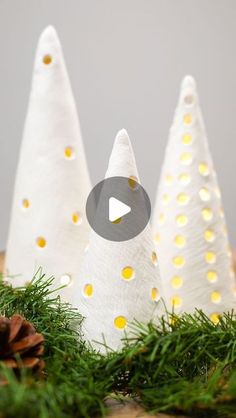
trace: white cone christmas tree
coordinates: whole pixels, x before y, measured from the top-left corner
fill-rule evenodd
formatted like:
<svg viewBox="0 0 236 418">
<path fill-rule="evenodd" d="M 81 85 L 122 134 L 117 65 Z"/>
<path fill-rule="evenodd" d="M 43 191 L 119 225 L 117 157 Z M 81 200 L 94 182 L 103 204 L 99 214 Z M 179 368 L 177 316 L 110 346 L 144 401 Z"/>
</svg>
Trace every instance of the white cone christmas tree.
<svg viewBox="0 0 236 418">
<path fill-rule="evenodd" d="M 26 282 L 31 280 L 38 267 L 42 267 L 47 276 L 52 275 L 56 278 L 55 285 L 68 284 L 68 288 L 61 291 L 66 300 L 70 300 L 70 296 L 73 291 L 73 283 L 76 278 L 88 239 L 89 229 L 85 214 L 85 203 L 90 190 L 90 183 L 75 104 L 63 57 L 61 46 L 54 27 L 47 27 L 40 37 L 36 55 L 32 86 L 16 180 L 9 237 L 7 246 L 6 265 L 7 275 L 17 275 L 11 279 L 13 285 L 22 285 Z"/>
<path fill-rule="evenodd" d="M 78 306 L 80 312 L 85 318 L 83 323 L 85 338 L 103 352 L 104 347 L 96 343 L 105 342 L 107 346 L 113 349 L 118 349 L 121 345 L 121 340 L 128 329 L 129 322 L 135 319 L 144 322 L 150 321 L 160 308 L 161 303 L 160 299 L 161 293 L 159 271 L 157 263 L 157 257 L 152 240 L 150 229 L 148 225 L 141 233 L 134 238 L 127 241 L 119 242 L 109 241 L 92 232 L 88 249 L 79 277 L 77 289 L 74 295 L 74 305 Z M 130 141 L 126 131 L 122 130 L 117 135 L 110 159 L 106 177 L 120 176 L 130 178 L 130 185 L 127 180 L 127 187 L 130 187 L 130 193 L 135 193 L 132 189 L 132 181 L 138 180 L 138 175 L 135 161 Z"/>
<path fill-rule="evenodd" d="M 159 186 L 157 200 L 153 218 L 153 226 L 154 236 L 159 253 L 160 268 L 167 308 L 174 309 L 176 313 L 184 311 L 191 312 L 196 308 L 202 309 L 216 323 L 220 314 L 235 307 L 234 294 L 234 275 L 232 265 L 232 258 L 227 233 L 225 218 L 219 189 L 209 149 L 198 100 L 195 83 L 192 77 L 188 76 L 183 81 L 179 100 L 173 125 L 171 129 Z"/>
</svg>

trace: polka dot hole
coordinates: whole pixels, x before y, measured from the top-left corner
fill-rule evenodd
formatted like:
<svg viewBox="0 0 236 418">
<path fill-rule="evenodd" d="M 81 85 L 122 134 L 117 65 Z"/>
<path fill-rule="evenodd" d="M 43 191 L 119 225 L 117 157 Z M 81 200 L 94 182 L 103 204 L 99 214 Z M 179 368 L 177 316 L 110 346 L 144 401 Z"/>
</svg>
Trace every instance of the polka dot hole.
<svg viewBox="0 0 236 418">
<path fill-rule="evenodd" d="M 151 294 L 151 299 L 154 301 L 158 301 L 159 299 L 159 293 L 157 288 L 155 286 L 153 289 L 152 287 Z"/>
<path fill-rule="evenodd" d="M 94 292 L 93 285 L 89 283 L 85 284 L 85 285 L 83 289 L 83 292 L 84 296 L 90 298 L 88 297 L 92 297 Z"/>
<path fill-rule="evenodd" d="M 183 135 L 182 138 L 182 143 L 185 145 L 191 145 L 193 140 L 192 137 L 192 135 L 187 133 Z"/>
<path fill-rule="evenodd" d="M 22 200 L 22 205 L 23 209 L 28 209 L 30 207 L 30 203 L 28 199 L 26 198 Z"/>
<path fill-rule="evenodd" d="M 190 183 L 191 179 L 190 175 L 187 173 L 181 173 L 178 178 L 179 183 L 184 186 L 188 185 Z"/>
<path fill-rule="evenodd" d="M 182 268 L 185 264 L 185 258 L 182 256 L 177 256 L 173 258 L 172 261 L 173 265 L 177 268 Z"/>
<path fill-rule="evenodd" d="M 42 59 L 43 63 L 46 65 L 50 65 L 52 62 L 52 56 L 49 54 L 45 54 Z"/>
<path fill-rule="evenodd" d="M 187 205 L 190 199 L 190 196 L 188 194 L 184 193 L 179 193 L 177 196 L 177 203 L 181 206 Z"/>
<path fill-rule="evenodd" d="M 194 95 L 190 93 L 185 96 L 184 97 L 184 104 L 188 106 L 189 106 L 193 105 L 194 101 Z"/>
<path fill-rule="evenodd" d="M 67 146 L 64 150 L 64 156 L 66 159 L 70 159 L 70 160 L 74 158 L 74 152 L 73 148 L 68 146 L 68 148 Z"/>
<path fill-rule="evenodd" d="M 179 227 L 183 227 L 184 226 L 188 223 L 188 219 L 186 215 L 182 214 L 178 214 L 180 215 L 177 215 L 176 220 L 176 222 Z"/>
<path fill-rule="evenodd" d="M 117 329 L 124 329 L 127 325 L 127 321 L 125 317 L 123 316 L 119 316 L 114 319 L 114 324 Z"/>
<path fill-rule="evenodd" d="M 192 154 L 188 152 L 185 152 L 180 155 L 180 160 L 182 164 L 187 166 L 191 164 L 192 164 L 193 158 Z"/>
<path fill-rule="evenodd" d="M 180 296 L 176 295 L 172 297 L 171 300 L 171 305 L 175 308 L 180 308 L 182 305 L 182 298 Z"/>
<path fill-rule="evenodd" d="M 177 235 L 174 239 L 174 241 L 175 245 L 179 248 L 183 248 L 186 244 L 186 239 L 185 237 L 181 235 Z"/>
<path fill-rule="evenodd" d="M 213 213 L 211 209 L 209 208 L 203 208 L 201 214 L 202 212 L 202 217 L 204 221 L 210 221 L 212 219 L 213 215 Z"/>
<path fill-rule="evenodd" d="M 178 288 L 182 287 L 183 283 L 183 281 L 182 277 L 178 276 L 174 276 L 171 280 L 171 283 L 172 287 L 176 289 L 177 288 Z"/>
<path fill-rule="evenodd" d="M 151 257 L 151 258 L 153 265 L 157 266 L 158 262 L 158 258 L 156 253 L 157 252 L 153 251 Z"/>
<path fill-rule="evenodd" d="M 211 293 L 211 302 L 214 303 L 220 303 L 221 299 L 221 295 L 220 292 L 216 291 L 215 291 Z"/>
<path fill-rule="evenodd" d="M 66 274 L 62 275 L 60 279 L 61 285 L 65 286 L 69 286 L 68 287 L 72 284 L 72 278 L 69 274 Z"/>
<path fill-rule="evenodd" d="M 216 254 L 212 251 L 208 251 L 207 253 L 206 251 L 205 257 L 205 261 L 210 264 L 214 264 L 216 261 Z"/>
<path fill-rule="evenodd" d="M 211 270 L 207 272 L 207 279 L 210 283 L 214 283 L 218 280 L 218 276 L 216 272 L 216 271 Z"/>
<path fill-rule="evenodd" d="M 185 125 L 191 125 L 193 121 L 193 118 L 191 114 L 188 113 L 183 116 L 183 121 Z"/>
<path fill-rule="evenodd" d="M 136 190 L 137 189 L 139 184 L 138 181 L 137 177 L 135 176 L 130 176 L 128 180 L 128 184 L 129 186 L 132 190 Z"/>
<path fill-rule="evenodd" d="M 203 176 L 208 176 L 209 174 L 209 167 L 207 163 L 203 162 L 199 164 L 199 173 Z"/>
<path fill-rule="evenodd" d="M 210 315 L 210 318 L 211 320 L 215 325 L 219 323 L 220 317 L 221 316 L 217 313 L 214 313 Z"/>
<path fill-rule="evenodd" d="M 82 218 L 79 212 L 76 212 L 72 214 L 72 220 L 73 224 L 78 225 L 80 225 L 82 222 Z"/>
<path fill-rule="evenodd" d="M 162 201 L 163 205 L 167 205 L 170 201 L 170 196 L 167 194 L 163 194 L 162 199 Z"/>
<path fill-rule="evenodd" d="M 168 187 L 169 186 L 173 183 L 173 176 L 169 174 L 168 173 L 165 177 L 165 183 Z"/>
<path fill-rule="evenodd" d="M 128 281 L 134 279 L 135 275 L 134 269 L 130 266 L 127 266 L 123 268 L 121 272 L 121 276 L 123 279 Z"/>
<path fill-rule="evenodd" d="M 46 239 L 43 237 L 39 237 L 36 239 L 36 243 L 39 248 L 45 248 L 47 244 Z"/>
<path fill-rule="evenodd" d="M 210 194 L 209 190 L 206 188 L 204 187 L 200 189 L 199 192 L 199 196 L 202 201 L 205 202 L 209 201 L 211 197 Z"/>
<path fill-rule="evenodd" d="M 210 242 L 214 242 L 215 238 L 215 234 L 211 229 L 207 229 L 206 231 L 205 229 L 204 236 L 205 241 Z"/>
</svg>

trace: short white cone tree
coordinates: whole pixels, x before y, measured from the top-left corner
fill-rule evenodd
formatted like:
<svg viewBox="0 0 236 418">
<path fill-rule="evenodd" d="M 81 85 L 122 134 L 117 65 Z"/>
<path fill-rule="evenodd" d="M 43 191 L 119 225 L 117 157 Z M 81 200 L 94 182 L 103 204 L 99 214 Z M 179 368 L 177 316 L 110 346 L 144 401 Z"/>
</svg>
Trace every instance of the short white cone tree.
<svg viewBox="0 0 236 418">
<path fill-rule="evenodd" d="M 183 80 L 178 104 L 167 148 L 159 186 L 157 200 L 153 218 L 153 231 L 159 254 L 160 268 L 167 308 L 178 313 L 183 311 L 192 312 L 195 308 L 202 309 L 214 322 L 218 322 L 219 314 L 230 311 L 235 305 L 233 292 L 235 287 L 232 259 L 227 233 L 226 223 L 218 184 L 212 161 L 199 105 L 195 82 L 192 77 L 186 76 Z"/>
<path fill-rule="evenodd" d="M 136 320 L 148 323 L 161 309 L 161 287 L 157 257 L 152 239 L 149 225 L 138 235 L 132 239 L 121 242 L 108 241 L 92 231 L 89 245 L 79 278 L 77 288 L 74 294 L 74 303 L 85 318 L 83 325 L 84 334 L 87 340 L 102 352 L 106 348 L 100 344 L 104 342 L 109 348 L 118 349 L 122 346 L 121 340 L 128 331 L 130 321 Z M 120 176 L 128 178 L 127 185 L 130 189 L 130 193 L 135 193 L 132 189 L 132 181 L 138 180 L 138 175 L 133 150 L 127 132 L 123 129 L 117 135 L 112 152 L 106 177 Z"/>
<path fill-rule="evenodd" d="M 47 276 L 52 275 L 56 278 L 55 285 L 67 284 L 69 286 L 61 291 L 65 299 L 69 301 L 87 243 L 90 229 L 86 220 L 85 209 L 86 198 L 90 191 L 90 183 L 76 108 L 63 57 L 61 46 L 54 28 L 50 26 L 45 29 L 40 37 L 36 55 L 32 86 L 24 131 L 23 139 L 15 186 L 12 213 L 6 258 L 6 271 L 8 276 L 16 276 L 9 279 L 15 286 L 22 285 L 31 280 L 40 265 Z"/>
</svg>

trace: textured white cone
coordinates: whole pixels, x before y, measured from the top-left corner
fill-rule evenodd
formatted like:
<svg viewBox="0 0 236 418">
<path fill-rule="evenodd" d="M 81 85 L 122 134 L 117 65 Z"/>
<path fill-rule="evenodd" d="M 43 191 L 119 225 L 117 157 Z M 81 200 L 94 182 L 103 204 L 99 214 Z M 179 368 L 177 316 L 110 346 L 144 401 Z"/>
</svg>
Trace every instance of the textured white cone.
<svg viewBox="0 0 236 418">
<path fill-rule="evenodd" d="M 153 231 L 159 254 L 160 268 L 167 307 L 177 313 L 182 311 L 191 312 L 196 308 L 202 309 L 217 323 L 219 313 L 231 310 L 235 305 L 233 293 L 234 285 L 234 276 L 225 220 L 220 193 L 209 149 L 198 100 L 195 83 L 192 77 L 188 76 L 183 80 L 179 102 L 171 130 L 160 181 L 157 200 L 153 218 Z"/>
<path fill-rule="evenodd" d="M 159 312 L 161 303 L 160 298 L 161 293 L 159 271 L 157 264 L 157 259 L 152 240 L 150 229 L 148 225 L 142 233 L 130 240 L 121 242 L 115 242 L 104 239 L 92 231 L 89 246 L 83 266 L 79 276 L 78 285 L 75 295 L 74 303 L 85 318 L 84 323 L 84 333 L 86 338 L 103 352 L 105 348 L 95 342 L 105 342 L 107 346 L 113 349 L 118 349 L 121 345 L 121 340 L 124 336 L 124 330 L 127 331 L 129 322 L 135 319 L 144 322 L 150 321 L 154 315 Z M 130 141 L 126 131 L 122 130 L 117 135 L 110 159 L 106 177 L 118 176 L 139 178 Z M 130 188 L 130 193 L 135 192 Z"/>
<path fill-rule="evenodd" d="M 54 27 L 47 27 L 40 37 L 36 55 L 32 86 L 16 180 L 9 237 L 7 246 L 6 267 L 8 275 L 18 275 L 10 281 L 15 285 L 22 285 L 31 279 L 40 265 L 46 274 L 55 276 L 57 285 L 71 282 L 70 286 L 61 292 L 65 299 L 70 301 L 70 296 L 73 291 L 73 281 L 77 279 L 77 275 L 88 239 L 89 229 L 85 214 L 85 202 L 90 190 L 90 184 L 76 108 L 64 62 L 62 50 Z"/>
</svg>

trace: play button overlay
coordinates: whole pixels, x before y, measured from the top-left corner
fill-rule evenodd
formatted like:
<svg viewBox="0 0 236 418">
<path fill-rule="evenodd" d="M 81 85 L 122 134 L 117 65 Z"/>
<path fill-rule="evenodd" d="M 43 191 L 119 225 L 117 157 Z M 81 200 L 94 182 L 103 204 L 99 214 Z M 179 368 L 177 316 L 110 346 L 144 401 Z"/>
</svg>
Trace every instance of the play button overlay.
<svg viewBox="0 0 236 418">
<path fill-rule="evenodd" d="M 86 213 L 88 221 L 93 230 L 99 235 L 104 238 L 111 241 L 126 241 L 132 239 L 143 231 L 149 221 L 151 213 L 151 205 L 149 197 L 145 190 L 136 180 L 124 177 L 110 177 L 100 182 L 93 188 L 88 197 L 86 205 Z"/>
<path fill-rule="evenodd" d="M 114 222 L 121 221 L 121 219 L 122 217 L 130 212 L 131 212 L 131 207 L 127 205 L 119 200 L 113 197 L 109 198 L 109 220 L 110 222 Z"/>
</svg>

